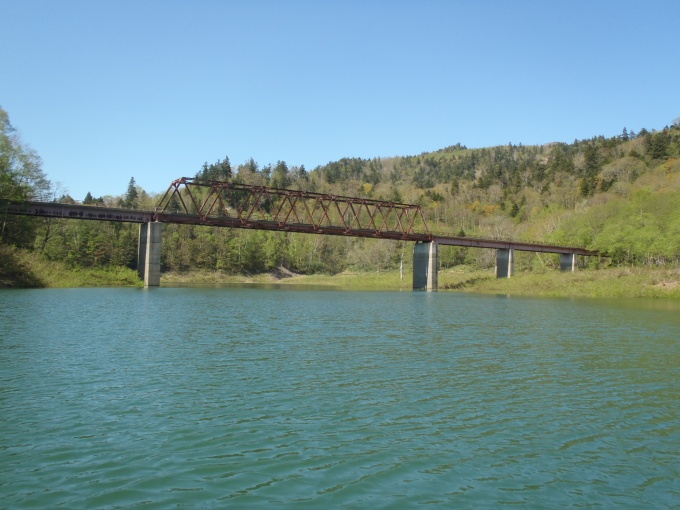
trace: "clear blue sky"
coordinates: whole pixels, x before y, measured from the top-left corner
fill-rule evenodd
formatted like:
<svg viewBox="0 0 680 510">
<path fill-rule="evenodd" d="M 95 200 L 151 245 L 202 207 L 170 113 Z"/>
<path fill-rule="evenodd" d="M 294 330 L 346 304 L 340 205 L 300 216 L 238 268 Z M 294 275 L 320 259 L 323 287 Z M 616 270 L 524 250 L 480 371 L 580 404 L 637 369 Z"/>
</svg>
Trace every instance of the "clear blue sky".
<svg viewBox="0 0 680 510">
<path fill-rule="evenodd" d="M 94 196 L 124 193 L 131 177 L 148 192 L 163 192 L 174 178 L 194 175 L 203 164 L 228 156 L 234 167 L 252 157 L 261 165 L 281 160 L 308 168 L 346 157 L 366 158 L 413 155 L 459 143 L 473 148 L 511 143 L 538 144 L 620 134 L 622 130 L 661 129 L 680 116 L 680 0 L 466 0 L 247 0 L 0 0 L 0 102 L 24 140 L 41 155 L 48 178 L 61 184 L 79 201 L 90 190 Z"/>
</svg>

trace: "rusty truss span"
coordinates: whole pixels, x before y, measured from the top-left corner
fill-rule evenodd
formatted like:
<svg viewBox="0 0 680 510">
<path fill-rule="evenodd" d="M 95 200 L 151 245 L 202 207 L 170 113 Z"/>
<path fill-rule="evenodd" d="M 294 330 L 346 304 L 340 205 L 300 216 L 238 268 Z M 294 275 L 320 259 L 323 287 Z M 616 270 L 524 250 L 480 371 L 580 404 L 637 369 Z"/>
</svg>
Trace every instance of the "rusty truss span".
<svg viewBox="0 0 680 510">
<path fill-rule="evenodd" d="M 361 198 L 249 185 L 233 182 L 211 181 L 185 177 L 173 181 L 156 208 L 155 219 L 160 222 L 210 225 L 214 226 L 362 237 L 416 241 L 431 241 L 431 235 L 420 206 Z"/>
</svg>

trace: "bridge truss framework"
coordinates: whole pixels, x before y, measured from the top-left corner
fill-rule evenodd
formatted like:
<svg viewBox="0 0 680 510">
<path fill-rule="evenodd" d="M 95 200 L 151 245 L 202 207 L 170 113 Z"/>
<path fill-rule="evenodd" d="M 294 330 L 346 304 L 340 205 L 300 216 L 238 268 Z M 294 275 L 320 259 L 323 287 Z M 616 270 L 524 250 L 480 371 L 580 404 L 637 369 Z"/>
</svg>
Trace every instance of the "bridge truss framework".
<svg viewBox="0 0 680 510">
<path fill-rule="evenodd" d="M 235 182 L 212 181 L 183 177 L 172 182 L 155 211 L 157 221 L 165 222 L 198 224 L 238 228 L 245 228 L 282 231 L 417 241 L 430 241 L 430 233 L 420 206 L 370 199 L 249 185 Z"/>
</svg>

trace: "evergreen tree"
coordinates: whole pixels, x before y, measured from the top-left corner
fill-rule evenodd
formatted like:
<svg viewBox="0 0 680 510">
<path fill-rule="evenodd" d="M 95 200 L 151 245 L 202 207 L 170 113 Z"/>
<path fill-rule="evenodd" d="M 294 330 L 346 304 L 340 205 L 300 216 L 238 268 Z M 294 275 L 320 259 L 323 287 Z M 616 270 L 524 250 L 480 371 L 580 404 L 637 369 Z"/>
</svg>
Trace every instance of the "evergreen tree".
<svg viewBox="0 0 680 510">
<path fill-rule="evenodd" d="M 594 177 L 597 173 L 601 165 L 601 160 L 598 148 L 595 144 L 589 144 L 586 148 L 584 155 L 585 157 L 585 175 L 588 177 Z"/>
<path fill-rule="evenodd" d="M 196 177 L 201 179 L 219 181 L 228 181 L 232 175 L 232 170 L 228 156 L 227 156 L 222 160 L 218 160 L 215 163 L 208 165 L 207 161 L 204 163 L 201 171 L 197 173 Z"/>
<path fill-rule="evenodd" d="M 270 186 L 277 188 L 282 188 L 284 189 L 290 187 L 291 180 L 289 176 L 289 171 L 286 163 L 282 161 L 278 161 L 276 166 L 273 171 L 270 182 Z"/>
<path fill-rule="evenodd" d="M 129 208 L 135 208 L 137 204 L 138 194 L 134 177 L 133 176 L 130 180 L 125 197 L 123 203 L 124 207 Z"/>
<path fill-rule="evenodd" d="M 670 137 L 668 133 L 668 129 L 665 129 L 659 132 L 648 135 L 645 141 L 645 148 L 647 155 L 653 159 L 662 159 L 668 157 L 668 152 L 670 145 Z"/>
</svg>

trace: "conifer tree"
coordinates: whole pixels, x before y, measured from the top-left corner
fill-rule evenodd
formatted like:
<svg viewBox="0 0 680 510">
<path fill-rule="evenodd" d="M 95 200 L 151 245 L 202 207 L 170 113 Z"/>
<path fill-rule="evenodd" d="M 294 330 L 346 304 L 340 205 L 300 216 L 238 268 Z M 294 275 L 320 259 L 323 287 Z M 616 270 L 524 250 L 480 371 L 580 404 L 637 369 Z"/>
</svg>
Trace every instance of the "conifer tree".
<svg viewBox="0 0 680 510">
<path fill-rule="evenodd" d="M 124 202 L 124 206 L 128 208 L 134 208 L 137 204 L 138 192 L 136 188 L 136 184 L 133 176 L 130 180 L 125 197 Z"/>
</svg>

